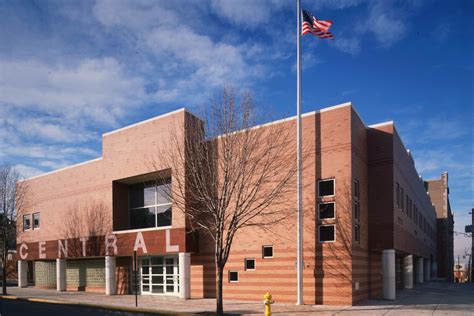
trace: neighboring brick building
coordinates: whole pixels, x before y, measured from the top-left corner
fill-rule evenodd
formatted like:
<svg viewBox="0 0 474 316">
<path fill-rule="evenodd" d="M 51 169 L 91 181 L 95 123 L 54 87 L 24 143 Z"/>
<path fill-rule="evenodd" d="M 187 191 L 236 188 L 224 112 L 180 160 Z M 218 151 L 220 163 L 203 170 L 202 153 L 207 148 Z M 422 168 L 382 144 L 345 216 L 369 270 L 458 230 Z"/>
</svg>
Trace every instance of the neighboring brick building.
<svg viewBox="0 0 474 316">
<path fill-rule="evenodd" d="M 198 118 L 183 109 L 104 134 L 102 157 L 25 180 L 30 190 L 31 207 L 18 221 L 19 286 L 25 286 L 28 270 L 34 269 L 35 285 L 67 290 L 101 291 L 110 294 L 129 293 L 132 286 L 132 254 L 134 249 L 138 251 L 140 268 L 139 283 L 140 293 L 178 296 L 182 298 L 215 297 L 215 282 L 214 245 L 205 235 L 189 235 L 189 221 L 182 213 L 173 210 L 172 202 L 163 192 L 173 185 L 172 170 L 158 157 L 152 170 L 148 162 L 153 154 L 170 148 L 170 126 L 182 126 L 181 133 L 192 133 L 189 122 L 199 122 Z M 303 115 L 303 148 L 310 153 L 306 158 L 303 177 L 304 303 L 309 304 L 349 305 L 372 296 L 394 299 L 397 281 L 409 288 L 413 283 L 413 262 L 417 282 L 429 280 L 436 256 L 436 215 L 422 182 L 418 176 L 411 155 L 405 149 L 392 122 L 367 127 L 349 102 Z M 269 232 L 248 228 L 236 236 L 225 271 L 224 298 L 258 300 L 265 291 L 270 290 L 277 301 L 296 302 L 296 220 L 291 218 L 274 226 Z M 296 131 L 294 117 L 274 123 Z M 294 139 L 287 150 L 297 152 Z M 149 186 L 149 180 L 169 178 Z M 296 201 L 296 193 L 288 196 L 288 201 Z"/>
<path fill-rule="evenodd" d="M 431 200 L 435 207 L 437 219 L 437 271 L 437 277 L 453 281 L 454 255 L 454 220 L 450 205 L 449 196 L 448 173 L 444 172 L 439 179 L 425 181 L 425 186 L 430 195 Z"/>
</svg>

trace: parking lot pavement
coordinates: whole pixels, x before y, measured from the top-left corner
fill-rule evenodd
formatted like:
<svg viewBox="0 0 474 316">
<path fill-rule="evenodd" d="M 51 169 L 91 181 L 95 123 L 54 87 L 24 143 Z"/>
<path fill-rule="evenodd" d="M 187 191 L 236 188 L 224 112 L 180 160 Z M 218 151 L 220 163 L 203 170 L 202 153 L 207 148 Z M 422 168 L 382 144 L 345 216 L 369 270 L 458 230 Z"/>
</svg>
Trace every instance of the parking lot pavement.
<svg viewBox="0 0 474 316">
<path fill-rule="evenodd" d="M 430 282 L 419 285 L 415 285 L 415 289 L 398 291 L 396 301 L 374 300 L 367 300 L 355 306 L 331 306 L 311 305 L 297 306 L 293 304 L 278 303 L 278 297 L 274 297 L 276 302 L 273 306 L 273 314 L 279 315 L 375 315 L 474 315 L 474 284 L 457 284 L 442 282 Z M 124 308 L 130 311 L 134 311 L 135 301 L 134 295 L 122 295 L 106 296 L 102 294 L 79 292 L 58 292 L 54 290 L 49 290 L 30 288 L 12 288 L 8 289 L 10 294 L 20 298 L 38 298 L 42 300 L 51 300 L 57 302 L 102 306 L 113 306 L 117 308 Z M 215 299 L 198 299 L 182 300 L 173 297 L 149 296 L 138 296 L 138 307 L 150 311 L 166 311 L 196 313 L 205 314 L 214 312 L 215 307 Z M 224 300 L 225 313 L 248 315 L 260 315 L 264 312 L 262 302 L 251 302 L 231 300 Z"/>
</svg>

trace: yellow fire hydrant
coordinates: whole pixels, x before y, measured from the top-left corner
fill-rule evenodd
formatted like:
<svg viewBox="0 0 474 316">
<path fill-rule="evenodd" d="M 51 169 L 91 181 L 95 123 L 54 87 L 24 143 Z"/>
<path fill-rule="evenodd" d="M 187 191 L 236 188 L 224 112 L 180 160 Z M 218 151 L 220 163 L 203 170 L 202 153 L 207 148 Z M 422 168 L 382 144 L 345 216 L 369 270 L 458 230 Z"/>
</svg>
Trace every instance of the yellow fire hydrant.
<svg viewBox="0 0 474 316">
<path fill-rule="evenodd" d="M 272 295 L 268 292 L 264 294 L 264 301 L 263 301 L 265 305 L 265 316 L 271 316 L 272 314 L 271 310 L 271 306 L 274 302 L 272 299 Z"/>
</svg>

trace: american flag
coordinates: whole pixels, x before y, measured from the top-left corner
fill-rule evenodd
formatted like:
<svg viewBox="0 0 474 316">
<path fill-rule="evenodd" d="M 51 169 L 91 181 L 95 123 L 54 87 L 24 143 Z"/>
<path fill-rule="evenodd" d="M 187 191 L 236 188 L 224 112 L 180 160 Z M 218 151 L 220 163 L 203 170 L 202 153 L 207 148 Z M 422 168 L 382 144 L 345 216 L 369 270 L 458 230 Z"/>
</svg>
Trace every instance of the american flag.
<svg viewBox="0 0 474 316">
<path fill-rule="evenodd" d="M 327 30 L 332 26 L 333 22 L 329 20 L 319 20 L 315 17 L 308 11 L 302 9 L 302 35 L 310 33 L 320 38 L 326 38 L 335 39 L 332 33 Z"/>
</svg>

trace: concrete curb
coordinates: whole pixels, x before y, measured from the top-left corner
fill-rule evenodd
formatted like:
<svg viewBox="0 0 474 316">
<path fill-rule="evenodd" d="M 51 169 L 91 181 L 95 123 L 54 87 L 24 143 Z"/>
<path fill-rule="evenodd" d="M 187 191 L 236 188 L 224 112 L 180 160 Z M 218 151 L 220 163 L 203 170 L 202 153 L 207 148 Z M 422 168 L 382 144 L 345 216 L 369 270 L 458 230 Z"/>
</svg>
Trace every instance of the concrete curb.
<svg viewBox="0 0 474 316">
<path fill-rule="evenodd" d="M 157 310 L 148 308 L 134 307 L 119 306 L 113 305 L 101 304 L 83 303 L 66 301 L 62 300 L 56 300 L 34 297 L 21 297 L 10 295 L 0 295 L 0 300 L 3 299 L 15 300 L 33 302 L 37 303 L 41 303 L 63 305 L 86 307 L 100 309 L 104 309 L 128 312 L 136 313 L 157 314 L 184 316 L 197 315 L 202 315 L 198 313 L 189 313 L 177 312 L 165 310 Z"/>
</svg>

